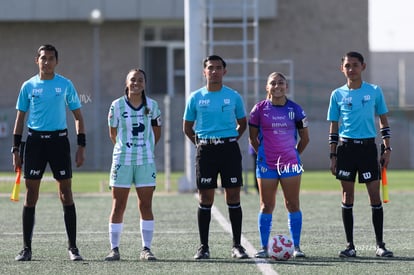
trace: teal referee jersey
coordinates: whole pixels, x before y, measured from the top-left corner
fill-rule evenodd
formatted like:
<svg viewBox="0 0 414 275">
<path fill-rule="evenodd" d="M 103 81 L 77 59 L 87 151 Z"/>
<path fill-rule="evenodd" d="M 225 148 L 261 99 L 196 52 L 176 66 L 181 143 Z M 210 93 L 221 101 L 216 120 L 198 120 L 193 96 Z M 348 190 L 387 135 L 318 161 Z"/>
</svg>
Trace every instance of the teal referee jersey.
<svg viewBox="0 0 414 275">
<path fill-rule="evenodd" d="M 17 100 L 16 109 L 25 112 L 29 111 L 27 122 L 28 128 L 39 131 L 50 131 L 63 130 L 67 128 L 66 113 L 66 105 L 72 111 L 81 108 L 81 104 L 76 90 L 70 80 L 56 73 L 52 80 L 44 80 L 40 79 L 39 75 L 34 76 L 22 84 L 22 86 Z"/>
</svg>

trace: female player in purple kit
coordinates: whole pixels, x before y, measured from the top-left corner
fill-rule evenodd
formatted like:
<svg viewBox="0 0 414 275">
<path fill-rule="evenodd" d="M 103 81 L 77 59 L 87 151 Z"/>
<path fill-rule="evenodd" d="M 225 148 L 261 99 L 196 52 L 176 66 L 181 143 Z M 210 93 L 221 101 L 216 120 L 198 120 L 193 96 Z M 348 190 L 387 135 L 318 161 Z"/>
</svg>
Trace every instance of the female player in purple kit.
<svg viewBox="0 0 414 275">
<path fill-rule="evenodd" d="M 262 249 L 256 253 L 255 258 L 268 258 L 267 246 L 272 226 L 272 213 L 276 204 L 276 193 L 280 181 L 284 196 L 285 206 L 288 212 L 288 223 L 290 232 L 295 248 L 294 257 L 306 257 L 300 249 L 300 239 L 302 224 L 302 214 L 300 208 L 299 193 L 303 167 L 299 156 L 304 150 L 309 142 L 308 125 L 306 115 L 300 106 L 287 98 L 286 94 L 288 86 L 286 77 L 278 72 L 273 72 L 268 76 L 266 88 L 267 94 L 266 99 L 257 103 L 250 112 L 249 125 L 249 141 L 257 154 L 257 162 L 256 175 L 258 182 L 260 198 L 260 211 L 258 217 L 258 227 L 260 235 Z"/>
</svg>

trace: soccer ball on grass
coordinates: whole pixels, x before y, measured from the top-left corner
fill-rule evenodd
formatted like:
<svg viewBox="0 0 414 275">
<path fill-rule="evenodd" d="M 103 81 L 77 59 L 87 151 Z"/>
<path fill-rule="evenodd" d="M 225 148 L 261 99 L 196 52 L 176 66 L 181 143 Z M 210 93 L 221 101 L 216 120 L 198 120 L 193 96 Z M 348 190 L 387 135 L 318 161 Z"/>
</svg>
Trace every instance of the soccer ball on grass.
<svg viewBox="0 0 414 275">
<path fill-rule="evenodd" d="M 278 260 L 285 261 L 289 259 L 293 256 L 294 250 L 294 246 L 292 241 L 291 238 L 285 235 L 278 234 L 270 238 L 269 242 L 268 243 L 268 253 L 269 257 L 275 260 Z"/>
</svg>

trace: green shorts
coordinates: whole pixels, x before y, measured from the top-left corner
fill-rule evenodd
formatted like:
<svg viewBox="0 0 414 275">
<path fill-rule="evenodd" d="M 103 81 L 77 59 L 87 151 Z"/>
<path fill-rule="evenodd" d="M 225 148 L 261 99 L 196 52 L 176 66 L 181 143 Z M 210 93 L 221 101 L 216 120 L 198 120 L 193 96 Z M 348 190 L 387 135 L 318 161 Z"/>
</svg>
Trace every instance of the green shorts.
<svg viewBox="0 0 414 275">
<path fill-rule="evenodd" d="M 138 165 L 128 165 L 112 164 L 110 175 L 110 179 L 109 186 L 112 187 L 130 188 L 133 183 L 137 188 L 142 187 L 148 187 L 156 185 L 156 170 L 155 163 L 150 164 Z"/>
</svg>

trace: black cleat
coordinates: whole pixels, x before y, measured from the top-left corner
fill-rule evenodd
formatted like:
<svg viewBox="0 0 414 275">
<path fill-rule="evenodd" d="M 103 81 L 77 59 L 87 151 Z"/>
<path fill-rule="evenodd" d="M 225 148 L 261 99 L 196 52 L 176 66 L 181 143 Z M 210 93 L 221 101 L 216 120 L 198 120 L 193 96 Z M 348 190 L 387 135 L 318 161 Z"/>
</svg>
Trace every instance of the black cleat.
<svg viewBox="0 0 414 275">
<path fill-rule="evenodd" d="M 31 261 L 32 253 L 30 248 L 26 247 L 24 249 L 19 252 L 19 253 L 15 258 L 16 261 Z"/>
<path fill-rule="evenodd" d="M 376 256 L 379 257 L 393 257 L 393 252 L 389 250 L 388 251 L 385 247 L 385 243 L 381 243 L 383 244 L 378 245 L 376 251 Z"/>
<path fill-rule="evenodd" d="M 207 246 L 201 245 L 198 250 L 194 257 L 194 259 L 198 260 L 199 259 L 209 259 L 210 257 L 209 247 Z"/>
<path fill-rule="evenodd" d="M 354 246 L 352 245 L 348 245 L 346 249 L 342 251 L 340 251 L 339 256 L 339 257 L 343 258 L 356 257 L 356 251 Z"/>
<path fill-rule="evenodd" d="M 80 256 L 78 248 L 74 247 L 68 249 L 69 257 L 71 261 L 82 261 L 83 259 L 81 255 Z"/>
<path fill-rule="evenodd" d="M 105 257 L 105 261 L 119 261 L 120 259 L 120 255 L 118 247 L 114 247 L 116 248 L 113 248 L 109 254 Z"/>
<path fill-rule="evenodd" d="M 233 246 L 231 255 L 232 255 L 233 258 L 241 259 L 245 259 L 249 257 L 248 256 L 245 251 L 245 248 L 243 246 L 239 245 L 234 245 L 236 246 Z"/>
</svg>

